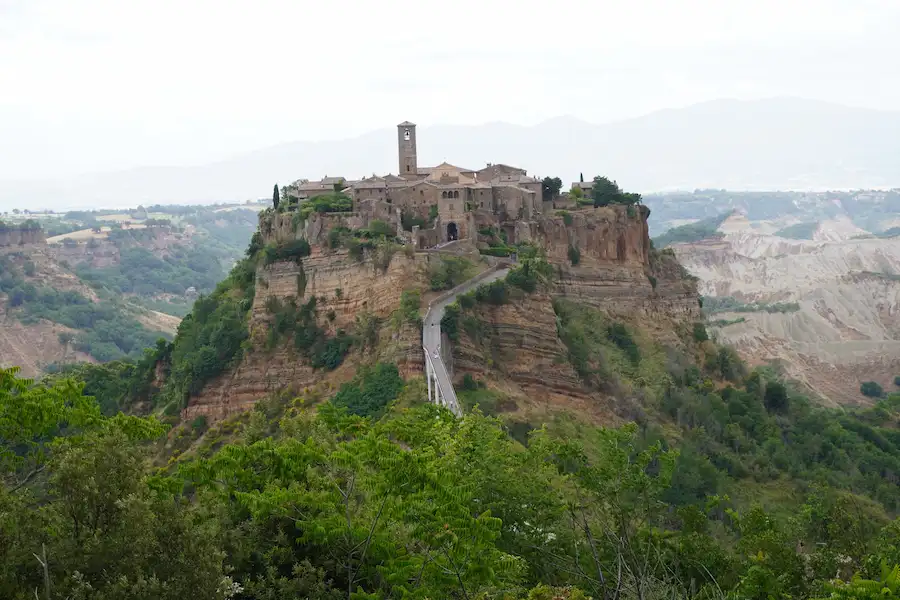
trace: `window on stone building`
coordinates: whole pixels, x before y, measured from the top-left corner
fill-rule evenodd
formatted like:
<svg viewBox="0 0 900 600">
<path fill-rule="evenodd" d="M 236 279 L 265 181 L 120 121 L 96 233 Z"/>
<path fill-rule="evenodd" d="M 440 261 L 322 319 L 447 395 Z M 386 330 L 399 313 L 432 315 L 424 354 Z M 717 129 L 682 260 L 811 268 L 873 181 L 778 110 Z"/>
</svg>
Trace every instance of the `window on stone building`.
<svg viewBox="0 0 900 600">
<path fill-rule="evenodd" d="M 442 191 L 442 195 L 441 197 L 443 198 L 447 198 L 447 193 L 446 191 Z"/>
<path fill-rule="evenodd" d="M 407 128 L 404 133 L 404 139 L 405 141 L 409 141 L 410 139 L 410 132 Z"/>
</svg>

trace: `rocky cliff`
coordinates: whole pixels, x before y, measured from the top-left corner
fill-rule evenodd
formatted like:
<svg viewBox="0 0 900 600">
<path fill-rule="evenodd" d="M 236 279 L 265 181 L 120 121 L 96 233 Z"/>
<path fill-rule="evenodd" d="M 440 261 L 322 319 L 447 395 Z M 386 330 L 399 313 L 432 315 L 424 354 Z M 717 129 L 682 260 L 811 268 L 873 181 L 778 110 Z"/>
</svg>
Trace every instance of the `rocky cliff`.
<svg viewBox="0 0 900 600">
<path fill-rule="evenodd" d="M 425 292 L 422 310 L 427 299 L 429 266 L 442 257 L 434 252 L 413 252 L 411 248 L 368 251 L 361 259 L 350 256 L 346 249 L 329 249 L 327 230 L 337 225 L 350 227 L 353 216 L 314 217 L 302 222 L 291 215 L 269 212 L 260 218 L 260 243 L 283 244 L 302 238 L 312 241 L 310 255 L 297 260 L 282 260 L 257 266 L 256 291 L 249 318 L 251 345 L 238 366 L 209 383 L 198 397 L 192 398 L 184 414 L 188 419 L 201 413 L 216 418 L 245 409 L 266 395 L 288 388 L 298 391 L 319 385 L 329 389 L 350 378 L 361 362 L 380 360 L 396 361 L 405 375 L 421 374 L 423 360 L 419 330 L 396 315 L 404 289 Z M 620 206 L 547 216 L 532 222 L 517 224 L 516 239 L 541 247 L 555 270 L 545 289 L 505 305 L 480 305 L 473 314 L 468 334 L 461 335 L 446 357 L 457 380 L 468 373 L 510 388 L 512 394 L 557 404 L 591 403 L 591 395 L 568 362 L 567 349 L 558 337 L 553 298 L 563 297 L 601 309 L 614 318 L 655 323 L 660 338 L 676 343 L 673 323 L 700 320 L 695 281 L 682 270 L 672 254 L 651 250 L 647 226 L 648 209 Z M 273 319 L 270 309 L 274 302 L 294 300 L 300 305 L 307 302 L 315 297 L 319 324 L 332 336 L 340 330 L 352 330 L 372 318 L 379 324 L 377 344 L 365 353 L 354 352 L 336 371 L 315 370 L 287 343 L 268 350 L 264 344 Z M 573 247 L 580 259 L 572 261 Z"/>
<path fill-rule="evenodd" d="M 610 318 L 635 325 L 663 344 L 676 345 L 681 343 L 676 333 L 680 326 L 698 321 L 701 317 L 695 279 L 682 268 L 671 251 L 657 251 L 651 248 L 647 226 L 649 211 L 644 207 L 618 206 L 546 216 L 534 222 L 518 224 L 517 237 L 543 248 L 555 271 L 545 290 L 500 306 L 482 303 L 463 314 L 459 341 L 453 344 L 452 370 L 457 381 L 467 373 L 478 379 L 492 380 L 522 404 L 541 410 L 552 405 L 579 410 L 605 421 L 615 411 L 607 400 L 587 387 L 570 364 L 568 350 L 558 336 L 558 316 L 554 309 L 554 298 L 562 298 L 597 309 Z"/>
<path fill-rule="evenodd" d="M 823 401 L 833 404 L 854 404 L 867 401 L 859 392 L 861 381 L 875 380 L 889 390 L 900 368 L 900 238 L 847 238 L 842 232 L 853 231 L 842 221 L 821 223 L 814 235 L 817 240 L 796 240 L 756 232 L 745 218 L 738 216 L 727 219 L 720 227 L 721 239 L 674 245 L 674 250 L 687 269 L 699 278 L 699 289 L 704 296 L 733 297 L 740 303 L 760 303 L 765 308 L 751 312 L 719 312 L 710 316 L 712 333 L 723 342 L 734 346 L 750 364 L 779 363 L 789 376 L 807 384 Z"/>
<path fill-rule="evenodd" d="M 191 399 L 185 413 L 188 418 L 202 413 L 217 419 L 248 408 L 258 400 L 274 392 L 289 389 L 299 392 L 307 388 L 323 385 L 328 388 L 351 377 L 361 361 L 386 360 L 397 363 L 403 375 L 409 376 L 421 373 L 423 361 L 420 328 L 392 317 L 399 306 L 403 290 L 424 290 L 429 261 L 434 260 L 431 254 L 404 252 L 396 249 L 368 251 L 359 259 L 350 256 L 346 249 L 329 249 L 324 236 L 330 228 L 345 221 L 314 216 L 304 225 L 294 221 L 291 214 L 267 213 L 260 218 L 261 241 L 265 244 L 281 244 L 311 235 L 313 241 L 310 255 L 299 260 L 283 260 L 257 266 L 255 296 L 249 315 L 250 345 L 238 366 L 209 383 L 200 395 Z M 304 304 L 316 298 L 317 324 L 332 336 L 343 330 L 351 330 L 371 321 L 379 339 L 365 356 L 356 353 L 334 372 L 314 369 L 288 342 L 267 349 L 266 342 L 273 318 L 270 309 L 274 301 L 281 303 L 293 300 L 298 305 Z"/>
<path fill-rule="evenodd" d="M 14 246 L 22 246 L 30 244 L 44 244 L 46 240 L 45 232 L 39 227 L 12 227 L 0 225 L 0 248 Z"/>
</svg>

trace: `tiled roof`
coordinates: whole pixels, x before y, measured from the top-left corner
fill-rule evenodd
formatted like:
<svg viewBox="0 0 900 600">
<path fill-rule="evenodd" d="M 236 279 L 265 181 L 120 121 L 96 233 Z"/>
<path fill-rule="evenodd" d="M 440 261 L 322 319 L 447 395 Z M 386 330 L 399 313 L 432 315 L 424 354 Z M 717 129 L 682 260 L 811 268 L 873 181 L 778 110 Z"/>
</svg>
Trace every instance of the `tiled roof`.
<svg viewBox="0 0 900 600">
<path fill-rule="evenodd" d="M 417 126 L 415 124 L 408 121 L 404 121 L 397 126 L 400 127 L 413 127 Z"/>
</svg>

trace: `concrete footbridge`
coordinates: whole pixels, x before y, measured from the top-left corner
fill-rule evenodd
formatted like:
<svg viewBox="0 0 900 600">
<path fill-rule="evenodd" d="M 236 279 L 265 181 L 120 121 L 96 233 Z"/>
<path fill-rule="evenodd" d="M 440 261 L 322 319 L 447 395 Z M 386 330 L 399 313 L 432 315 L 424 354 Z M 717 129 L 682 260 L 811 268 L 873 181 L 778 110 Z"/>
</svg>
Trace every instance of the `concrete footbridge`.
<svg viewBox="0 0 900 600">
<path fill-rule="evenodd" d="M 446 407 L 458 416 L 462 416 L 462 409 L 459 405 L 449 372 L 445 364 L 444 357 L 449 355 L 449 348 L 441 348 L 441 323 L 446 307 L 456 301 L 459 296 L 468 292 L 483 284 L 489 283 L 502 278 L 508 274 L 510 267 L 508 263 L 499 263 L 471 279 L 441 295 L 430 303 L 423 322 L 423 343 L 425 358 L 425 372 L 428 384 L 428 393 L 429 401 Z"/>
</svg>

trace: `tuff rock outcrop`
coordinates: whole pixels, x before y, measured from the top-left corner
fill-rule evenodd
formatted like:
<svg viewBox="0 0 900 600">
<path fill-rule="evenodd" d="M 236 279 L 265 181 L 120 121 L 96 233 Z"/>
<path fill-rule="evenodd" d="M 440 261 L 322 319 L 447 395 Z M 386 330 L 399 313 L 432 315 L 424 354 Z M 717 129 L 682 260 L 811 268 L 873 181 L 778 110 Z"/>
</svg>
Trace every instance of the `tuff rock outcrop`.
<svg viewBox="0 0 900 600">
<path fill-rule="evenodd" d="M 497 306 L 479 305 L 473 313 L 479 324 L 473 335 L 461 335 L 446 357 L 457 380 L 468 372 L 480 378 L 490 376 L 504 378 L 526 394 L 556 403 L 583 403 L 589 395 L 568 361 L 566 348 L 558 338 L 553 298 L 564 297 L 604 310 L 612 316 L 657 323 L 659 336 L 668 339 L 675 338 L 673 323 L 698 321 L 701 316 L 695 282 L 680 266 L 671 253 L 652 251 L 648 234 L 646 208 L 618 206 L 547 216 L 514 225 L 516 242 L 530 242 L 542 248 L 555 270 L 550 286 L 513 303 Z M 263 346 L 271 318 L 266 304 L 273 298 L 283 301 L 293 298 L 300 304 L 315 296 L 320 325 L 332 335 L 339 329 L 350 329 L 358 319 L 375 318 L 381 322 L 377 359 L 396 361 L 405 377 L 422 372 L 421 331 L 391 316 L 397 311 L 403 290 L 421 289 L 426 304 L 429 265 L 442 258 L 437 252 L 398 250 L 388 256 L 375 249 L 358 261 L 344 249 L 328 249 L 327 235 L 332 226 L 351 226 L 352 216 L 312 216 L 307 220 L 271 212 L 260 217 L 261 242 L 283 243 L 303 237 L 311 242 L 311 256 L 257 267 L 256 292 L 249 319 L 252 344 L 238 366 L 209 383 L 200 395 L 191 399 L 184 415 L 189 418 L 201 413 L 217 419 L 248 408 L 268 394 L 289 388 L 297 392 L 316 386 L 334 387 L 352 377 L 361 358 L 350 360 L 333 372 L 316 371 L 287 343 L 269 351 Z M 570 248 L 576 248 L 580 258 L 573 266 Z M 377 358 L 370 353 L 364 360 Z"/>
</svg>

